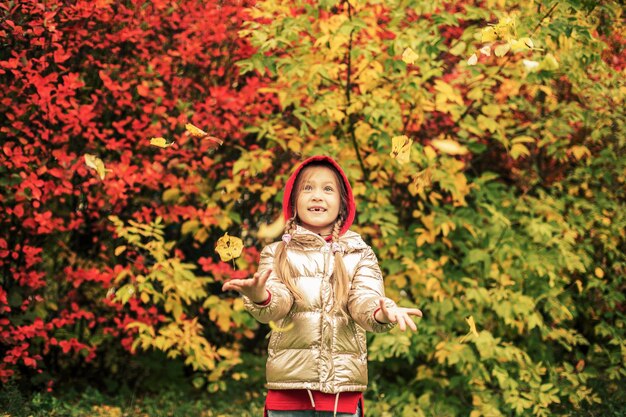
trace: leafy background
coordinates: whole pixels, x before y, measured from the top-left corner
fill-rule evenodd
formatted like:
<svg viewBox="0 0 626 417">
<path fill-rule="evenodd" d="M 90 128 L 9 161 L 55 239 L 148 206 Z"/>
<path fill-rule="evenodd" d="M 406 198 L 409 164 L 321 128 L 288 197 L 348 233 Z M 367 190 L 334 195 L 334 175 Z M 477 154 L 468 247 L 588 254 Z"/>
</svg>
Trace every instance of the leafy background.
<svg viewBox="0 0 626 417">
<path fill-rule="evenodd" d="M 418 305 L 425 313 L 417 334 L 392 333 L 370 337 L 370 388 L 366 394 L 368 414 L 376 416 L 620 415 L 624 411 L 625 343 L 625 149 L 623 8 L 615 1 L 287 1 L 67 2 L 27 0 L 0 4 L 0 133 L 2 140 L 0 155 L 0 345 L 1 411 L 9 415 L 258 415 L 263 395 L 263 356 L 268 328 L 255 323 L 236 296 L 220 292 L 222 281 L 254 272 L 260 248 L 278 234 L 282 188 L 293 165 L 310 154 L 323 153 L 337 158 L 350 176 L 359 208 L 354 228 L 375 248 L 385 275 L 388 295 L 405 305 Z M 244 241 L 242 256 L 224 263 L 215 251 L 216 241 L 227 233 Z M 186 123 L 199 127 L 225 144 L 188 133 Z M 162 147 L 151 144 L 152 137 L 164 137 Z"/>
</svg>

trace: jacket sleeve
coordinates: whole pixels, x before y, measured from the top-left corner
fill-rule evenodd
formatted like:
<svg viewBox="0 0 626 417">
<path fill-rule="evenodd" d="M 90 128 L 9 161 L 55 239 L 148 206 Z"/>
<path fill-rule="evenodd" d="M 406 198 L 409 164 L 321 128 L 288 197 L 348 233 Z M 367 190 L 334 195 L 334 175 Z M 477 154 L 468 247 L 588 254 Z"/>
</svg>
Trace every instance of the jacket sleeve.
<svg viewBox="0 0 626 417">
<path fill-rule="evenodd" d="M 244 305 L 248 312 L 257 320 L 262 323 L 266 323 L 279 320 L 285 317 L 291 308 L 294 301 L 294 299 L 291 293 L 278 277 L 274 271 L 272 271 L 266 284 L 266 288 L 270 293 L 271 298 L 269 303 L 265 305 L 260 305 L 255 303 L 247 297 L 243 296 Z M 275 249 L 277 245 L 268 245 L 261 252 L 258 272 L 262 272 L 268 269 L 273 269 Z"/>
<path fill-rule="evenodd" d="M 376 256 L 369 246 L 364 251 L 363 255 L 356 267 L 348 300 L 348 310 L 354 321 L 366 330 L 371 332 L 380 333 L 388 331 L 395 327 L 395 323 L 383 324 L 376 321 L 374 317 L 374 313 L 379 306 L 379 299 L 384 296 L 384 285 L 379 265 Z M 385 298 L 385 303 L 387 307 L 392 307 L 396 305 L 391 299 Z"/>
</svg>

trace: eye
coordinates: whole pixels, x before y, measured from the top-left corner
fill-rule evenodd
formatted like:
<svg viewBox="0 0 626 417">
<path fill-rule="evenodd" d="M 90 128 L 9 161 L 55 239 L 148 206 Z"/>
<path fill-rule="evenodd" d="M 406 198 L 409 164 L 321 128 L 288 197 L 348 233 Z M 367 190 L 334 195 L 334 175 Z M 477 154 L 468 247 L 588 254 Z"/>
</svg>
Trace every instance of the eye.
<svg viewBox="0 0 626 417">
<path fill-rule="evenodd" d="M 330 192 L 334 191 L 334 188 L 331 186 L 326 186 L 324 190 Z"/>
<path fill-rule="evenodd" d="M 303 190 L 307 190 L 307 191 L 312 189 L 312 186 L 310 184 L 306 184 L 303 186 Z"/>
</svg>

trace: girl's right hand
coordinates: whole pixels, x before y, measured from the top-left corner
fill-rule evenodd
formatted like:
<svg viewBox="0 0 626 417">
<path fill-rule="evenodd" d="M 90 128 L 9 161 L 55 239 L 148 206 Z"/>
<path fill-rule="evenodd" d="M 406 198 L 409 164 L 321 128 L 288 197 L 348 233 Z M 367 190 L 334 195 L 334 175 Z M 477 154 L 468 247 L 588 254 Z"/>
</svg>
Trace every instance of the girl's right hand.
<svg viewBox="0 0 626 417">
<path fill-rule="evenodd" d="M 256 304 L 263 304 L 268 298 L 268 292 L 266 289 L 266 283 L 271 273 L 271 269 L 267 269 L 263 273 L 257 272 L 254 274 L 252 278 L 244 279 L 233 279 L 224 283 L 222 287 L 222 291 L 234 290 L 247 297 Z"/>
</svg>

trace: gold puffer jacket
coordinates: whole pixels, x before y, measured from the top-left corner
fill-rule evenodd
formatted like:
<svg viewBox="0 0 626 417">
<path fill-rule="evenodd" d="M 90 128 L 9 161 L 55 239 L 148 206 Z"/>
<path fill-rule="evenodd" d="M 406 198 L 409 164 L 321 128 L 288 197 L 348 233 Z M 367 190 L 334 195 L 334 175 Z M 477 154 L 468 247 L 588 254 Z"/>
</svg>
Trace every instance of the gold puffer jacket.
<svg viewBox="0 0 626 417">
<path fill-rule="evenodd" d="M 273 271 L 269 277 L 267 287 L 271 294 L 271 301 L 263 307 L 244 297 L 245 307 L 261 323 L 274 322 L 279 329 L 271 333 L 266 371 L 268 389 L 301 389 L 318 390 L 328 394 L 349 391 L 364 391 L 367 386 L 367 353 L 365 331 L 384 332 L 393 328 L 394 324 L 380 324 L 374 318 L 374 313 L 384 292 L 383 280 L 375 254 L 356 232 L 348 231 L 339 238 L 346 270 L 351 277 L 348 305 L 349 318 L 332 312 L 333 303 L 331 278 L 334 266 L 334 258 L 328 242 L 318 235 L 298 226 L 288 247 L 288 257 L 298 273 L 295 283 L 303 296 L 303 302 L 298 303 Z M 259 272 L 273 267 L 274 257 L 278 242 L 265 246 L 261 254 Z M 395 306 L 394 301 L 385 298 L 386 305 Z"/>
</svg>

